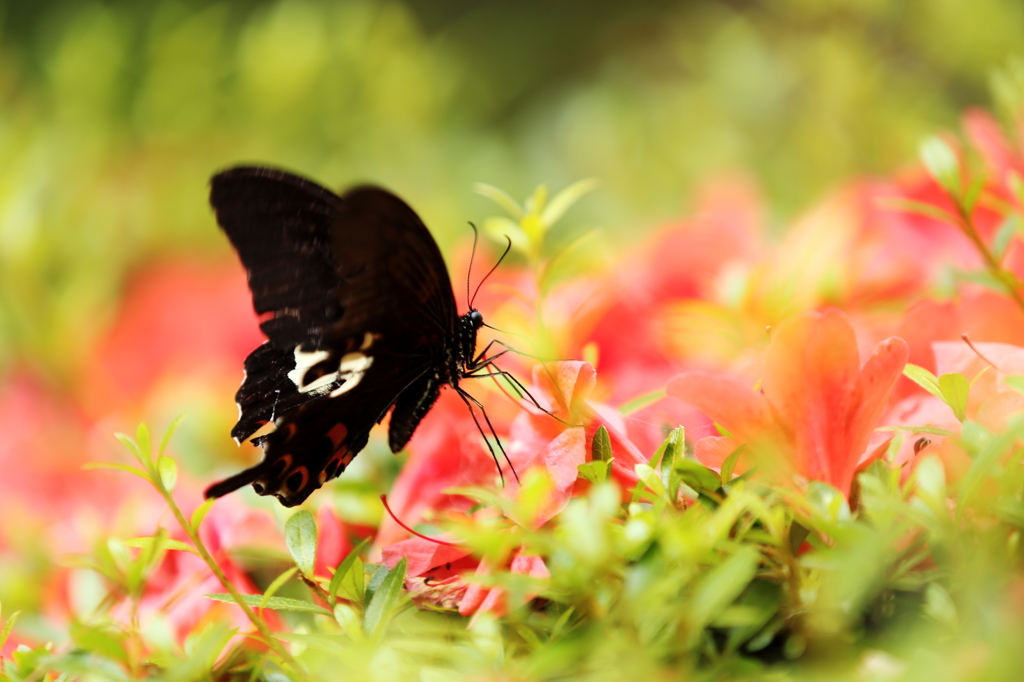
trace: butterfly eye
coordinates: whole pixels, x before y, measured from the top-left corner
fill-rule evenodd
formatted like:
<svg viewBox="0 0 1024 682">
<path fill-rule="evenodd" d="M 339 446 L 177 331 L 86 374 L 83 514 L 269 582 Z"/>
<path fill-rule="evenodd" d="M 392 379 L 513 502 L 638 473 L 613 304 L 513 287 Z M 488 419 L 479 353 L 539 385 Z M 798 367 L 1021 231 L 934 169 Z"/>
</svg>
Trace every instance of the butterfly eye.
<svg viewBox="0 0 1024 682">
<path fill-rule="evenodd" d="M 480 329 L 484 322 L 482 315 L 479 310 L 473 309 L 468 313 L 469 319 L 472 322 L 474 329 Z"/>
</svg>

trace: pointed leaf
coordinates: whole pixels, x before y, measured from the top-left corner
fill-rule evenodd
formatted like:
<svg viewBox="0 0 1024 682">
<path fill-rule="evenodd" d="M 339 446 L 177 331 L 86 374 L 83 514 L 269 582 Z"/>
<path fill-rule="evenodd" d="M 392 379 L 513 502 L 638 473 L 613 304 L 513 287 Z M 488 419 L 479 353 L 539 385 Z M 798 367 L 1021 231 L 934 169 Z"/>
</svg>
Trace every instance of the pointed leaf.
<svg viewBox="0 0 1024 682">
<path fill-rule="evenodd" d="M 340 603 L 334 606 L 334 613 L 335 619 L 348 636 L 357 641 L 363 640 L 363 624 L 360 622 L 359 615 L 350 604 Z"/>
<path fill-rule="evenodd" d="M 686 459 L 679 459 L 674 463 L 674 467 L 683 481 L 697 492 L 706 491 L 715 491 L 720 488 L 722 482 L 718 474 L 699 463 L 695 461 Z"/>
<path fill-rule="evenodd" d="M 709 571 L 698 583 L 691 601 L 688 615 L 698 631 L 717 616 L 719 612 L 734 601 L 754 578 L 759 564 L 759 553 L 753 548 L 748 546 L 741 549 L 719 565 Z"/>
<path fill-rule="evenodd" d="M 299 571 L 298 567 L 291 567 L 278 576 L 266 589 L 260 602 L 260 608 L 264 608 L 269 602 L 277 591 Z"/>
<path fill-rule="evenodd" d="M 198 532 L 199 528 L 205 517 L 215 502 L 216 498 L 207 499 L 193 511 L 190 520 L 191 526 L 194 531 Z"/>
<path fill-rule="evenodd" d="M 919 153 L 922 162 L 934 180 L 953 197 L 960 197 L 960 170 L 959 161 L 954 151 L 945 141 L 932 135 L 922 143 Z"/>
<path fill-rule="evenodd" d="M 152 461 L 152 454 L 150 434 L 148 427 L 145 423 L 140 423 L 137 428 L 136 441 L 140 455 L 148 461 Z"/>
<path fill-rule="evenodd" d="M 285 540 L 290 553 L 302 573 L 308 577 L 313 578 L 316 554 L 317 532 L 315 520 L 311 512 L 307 510 L 299 510 L 287 520 L 285 528 Z"/>
<path fill-rule="evenodd" d="M 541 215 L 541 221 L 548 229 L 561 218 L 567 210 L 583 196 L 593 190 L 598 184 L 597 178 L 590 178 L 578 182 L 564 189 L 555 196 Z"/>
<path fill-rule="evenodd" d="M 542 184 L 537 186 L 533 193 L 527 200 L 525 204 L 525 214 L 524 218 L 532 215 L 539 219 L 540 215 L 544 209 L 548 199 L 548 191 L 546 186 Z"/>
<path fill-rule="evenodd" d="M 639 396 L 628 401 L 619 407 L 619 412 L 624 416 L 628 416 L 653 403 L 666 397 L 665 389 L 659 389 L 659 390 Z"/>
<path fill-rule="evenodd" d="M 375 637 L 384 629 L 398 600 L 404 585 L 406 566 L 406 559 L 403 557 L 394 568 L 388 571 L 371 598 L 366 610 L 364 618 L 364 630 L 368 636 Z"/>
<path fill-rule="evenodd" d="M 940 399 L 944 399 L 944 397 L 937 377 L 927 369 L 907 362 L 902 373 L 920 386 Z"/>
<path fill-rule="evenodd" d="M 6 642 L 21 611 L 20 610 L 14 612 L 10 615 L 0 631 L 0 651 Z"/>
<path fill-rule="evenodd" d="M 609 434 L 607 428 L 602 424 L 596 431 L 592 440 L 592 460 L 598 462 L 609 461 L 612 457 L 612 452 Z"/>
<path fill-rule="evenodd" d="M 953 374 L 944 374 L 938 378 L 938 382 L 942 395 L 943 400 L 952 408 L 957 419 L 962 422 L 966 419 L 966 410 L 969 392 L 969 384 L 965 377 L 961 374 L 951 373 Z"/>
<path fill-rule="evenodd" d="M 173 434 L 178 426 L 185 417 L 185 413 L 182 413 L 175 418 L 166 429 L 161 441 L 157 454 L 158 456 L 162 456 Z"/>
<path fill-rule="evenodd" d="M 999 261 L 1005 253 L 1014 236 L 1020 232 L 1021 228 L 1021 222 L 1019 214 L 1009 214 L 1003 221 L 998 229 L 994 238 L 992 250 L 995 258 Z"/>
<path fill-rule="evenodd" d="M 162 485 L 167 492 L 172 492 L 176 484 L 178 474 L 176 462 L 171 457 L 161 456 L 157 460 L 157 467 Z"/>
<path fill-rule="evenodd" d="M 124 464 L 105 462 L 91 462 L 82 465 L 82 469 L 88 470 L 91 469 L 109 469 L 123 471 L 137 476 L 151 483 L 152 481 L 148 473 L 136 467 Z"/>
<path fill-rule="evenodd" d="M 494 186 L 483 183 L 477 183 L 473 186 L 475 192 L 490 199 L 502 207 L 517 220 L 521 219 L 524 213 L 517 201 L 504 191 Z"/>
<path fill-rule="evenodd" d="M 1011 389 L 1024 394 L 1024 376 L 1009 376 L 1004 377 L 1004 381 Z"/>
<path fill-rule="evenodd" d="M 366 538 L 353 548 L 338 567 L 331 579 L 328 590 L 331 599 L 335 599 L 339 588 L 347 574 L 350 571 L 363 550 L 369 544 L 370 539 Z M 359 568 L 362 571 L 361 561 Z"/>
<path fill-rule="evenodd" d="M 125 434 L 119 433 L 115 433 L 115 437 L 133 454 L 137 461 L 145 467 L 147 463 L 143 458 L 137 445 L 130 437 Z"/>
<path fill-rule="evenodd" d="M 977 175 L 971 182 L 964 194 L 963 205 L 966 213 L 971 214 L 974 210 L 975 206 L 980 198 L 987 179 L 984 175 Z"/>
<path fill-rule="evenodd" d="M 654 493 L 657 497 L 664 497 L 667 493 L 664 484 L 658 472 L 650 466 L 645 464 L 636 464 L 634 467 L 635 472 L 642 483 Z"/>
<path fill-rule="evenodd" d="M 160 541 L 160 545 L 165 549 L 179 551 L 186 551 L 198 555 L 197 550 L 189 544 L 176 540 L 168 538 L 164 538 Z M 153 546 L 154 537 L 139 537 L 123 541 L 123 545 L 130 547 L 148 549 Z"/>
<path fill-rule="evenodd" d="M 742 445 L 731 452 L 723 462 L 720 475 L 722 483 L 726 484 L 732 481 L 733 474 L 738 461 L 746 446 Z"/>
<path fill-rule="evenodd" d="M 507 218 L 501 217 L 492 217 L 485 220 L 482 227 L 484 233 L 496 242 L 504 244 L 507 237 L 511 242 L 513 250 L 521 254 L 527 254 L 530 250 L 530 241 L 526 234 L 518 224 Z"/>
<path fill-rule="evenodd" d="M 598 461 L 586 462 L 577 466 L 580 475 L 586 480 L 596 485 L 607 481 L 611 468 L 611 464 L 614 458 L 603 461 Z"/>
<path fill-rule="evenodd" d="M 957 225 L 959 220 L 952 214 L 931 204 L 911 200 L 893 199 L 880 202 L 885 206 L 911 213 L 915 213 L 921 215 L 932 218 L 941 222 Z"/>
<path fill-rule="evenodd" d="M 289 598 L 275 597 L 270 598 L 265 605 L 261 605 L 264 595 L 254 594 L 244 594 L 240 596 L 245 603 L 252 608 L 267 608 L 277 611 L 286 611 L 312 613 L 333 616 L 332 612 L 322 607 L 312 603 Z M 230 594 L 205 594 L 204 596 L 215 601 L 226 603 L 236 603 Z"/>
</svg>

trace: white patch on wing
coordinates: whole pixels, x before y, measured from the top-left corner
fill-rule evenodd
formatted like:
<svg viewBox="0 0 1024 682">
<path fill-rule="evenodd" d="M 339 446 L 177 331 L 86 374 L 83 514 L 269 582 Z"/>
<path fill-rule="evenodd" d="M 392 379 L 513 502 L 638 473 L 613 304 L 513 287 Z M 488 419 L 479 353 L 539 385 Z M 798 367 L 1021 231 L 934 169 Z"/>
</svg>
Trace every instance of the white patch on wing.
<svg viewBox="0 0 1024 682">
<path fill-rule="evenodd" d="M 337 375 L 344 376 L 346 379 L 344 383 L 330 393 L 330 397 L 337 397 L 355 388 L 361 381 L 366 372 L 371 366 L 373 362 L 373 357 L 360 352 L 354 352 L 343 355 Z"/>
<path fill-rule="evenodd" d="M 332 384 L 338 379 L 338 372 L 326 374 L 306 385 L 302 384 L 306 371 L 310 368 L 329 357 L 329 351 L 319 350 L 308 352 L 304 352 L 297 346 L 294 351 L 296 368 L 288 373 L 288 377 L 297 387 L 300 392 L 307 393 Z"/>
<path fill-rule="evenodd" d="M 374 341 L 381 337 L 379 335 L 371 332 L 367 332 L 364 334 L 364 338 L 359 350 L 364 351 L 369 349 L 373 345 Z"/>
</svg>

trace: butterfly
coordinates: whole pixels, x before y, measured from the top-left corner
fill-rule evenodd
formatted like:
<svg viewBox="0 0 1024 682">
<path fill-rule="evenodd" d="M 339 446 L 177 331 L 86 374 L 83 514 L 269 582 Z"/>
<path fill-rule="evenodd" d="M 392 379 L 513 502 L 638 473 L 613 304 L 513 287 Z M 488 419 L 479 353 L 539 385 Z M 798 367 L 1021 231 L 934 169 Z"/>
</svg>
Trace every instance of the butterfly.
<svg viewBox="0 0 1024 682">
<path fill-rule="evenodd" d="M 217 498 L 250 484 L 259 495 L 274 495 L 285 507 L 295 506 L 343 471 L 368 442 L 370 430 L 390 412 L 388 441 L 391 451 L 400 452 L 447 385 L 456 389 L 480 427 L 473 409 L 483 406 L 457 385 L 464 376 L 494 376 L 493 356 L 474 355 L 483 315 L 473 307 L 460 317 L 442 254 L 424 223 L 402 199 L 376 186 L 358 186 L 340 195 L 294 174 L 268 167 L 244 166 L 223 171 L 211 179 L 210 201 L 218 222 L 245 266 L 255 309 L 267 341 L 250 353 L 244 363 L 244 380 L 236 395 L 240 417 L 230 433 L 239 444 L 271 421 L 276 429 L 252 440 L 264 449 L 263 461 L 206 489 L 206 498 Z"/>
</svg>

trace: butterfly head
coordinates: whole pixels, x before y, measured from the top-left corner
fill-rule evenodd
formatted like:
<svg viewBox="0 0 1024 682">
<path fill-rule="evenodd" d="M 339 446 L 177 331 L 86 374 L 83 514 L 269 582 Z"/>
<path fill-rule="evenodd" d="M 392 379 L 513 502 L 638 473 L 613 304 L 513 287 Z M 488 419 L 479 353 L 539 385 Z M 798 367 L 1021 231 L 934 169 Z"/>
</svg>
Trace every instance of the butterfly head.
<svg viewBox="0 0 1024 682">
<path fill-rule="evenodd" d="M 482 327 L 484 323 L 482 315 L 479 310 L 475 309 L 471 309 L 467 314 L 467 319 L 471 322 L 474 329 L 478 330 Z"/>
</svg>

